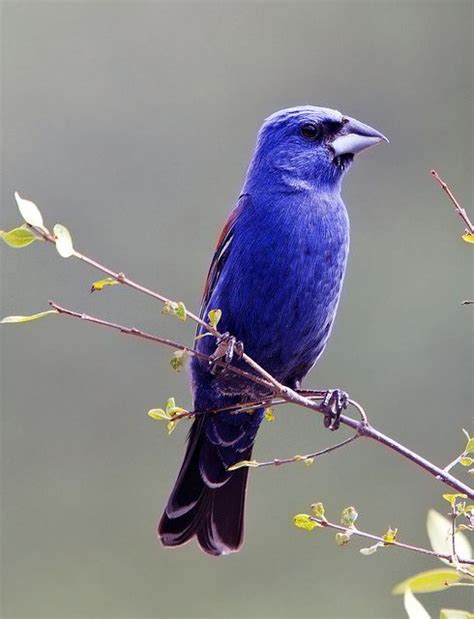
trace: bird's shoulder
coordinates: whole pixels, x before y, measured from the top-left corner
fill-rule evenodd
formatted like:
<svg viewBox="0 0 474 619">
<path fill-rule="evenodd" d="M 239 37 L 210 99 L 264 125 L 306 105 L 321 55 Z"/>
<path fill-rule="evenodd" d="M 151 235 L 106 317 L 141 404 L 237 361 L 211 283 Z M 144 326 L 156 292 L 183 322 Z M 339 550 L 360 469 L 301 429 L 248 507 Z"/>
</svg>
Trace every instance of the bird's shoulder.
<svg viewBox="0 0 474 619">
<path fill-rule="evenodd" d="M 202 317 L 214 289 L 230 252 L 233 239 L 235 235 L 238 223 L 244 210 L 252 208 L 252 200 L 250 194 L 243 192 L 239 197 L 233 209 L 230 213 L 217 239 L 216 246 L 205 281 L 203 293 L 200 313 Z"/>
</svg>

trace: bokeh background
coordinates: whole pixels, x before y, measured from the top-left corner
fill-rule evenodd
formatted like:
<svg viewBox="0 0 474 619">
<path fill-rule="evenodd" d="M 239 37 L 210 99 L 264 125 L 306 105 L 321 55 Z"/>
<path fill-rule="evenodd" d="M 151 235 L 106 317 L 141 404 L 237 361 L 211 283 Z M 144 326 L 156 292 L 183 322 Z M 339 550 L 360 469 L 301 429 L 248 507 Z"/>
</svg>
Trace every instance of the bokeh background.
<svg viewBox="0 0 474 619">
<path fill-rule="evenodd" d="M 472 251 L 459 239 L 463 226 L 428 173 L 434 166 L 450 181 L 465 206 L 472 209 L 472 2 L 441 2 L 2 2 L 2 229 L 19 223 L 13 191 L 38 202 L 49 225 L 59 221 L 70 227 L 77 248 L 196 309 L 218 229 L 236 200 L 261 120 L 278 108 L 306 103 L 335 107 L 382 130 L 392 142 L 358 157 L 343 191 L 353 225 L 350 263 L 338 319 L 328 350 L 306 385 L 344 388 L 363 404 L 375 425 L 440 464 L 450 462 L 465 445 L 461 428 L 471 426 L 473 365 L 472 310 L 459 304 L 472 294 Z M 186 422 L 169 438 L 163 426 L 147 418 L 146 412 L 174 395 L 180 405 L 190 405 L 187 376 L 169 369 L 170 351 L 77 321 L 59 318 L 2 329 L 2 617 L 58 618 L 194 618 L 403 617 L 402 599 L 390 596 L 391 585 L 415 572 L 438 566 L 420 556 L 393 550 L 363 558 L 357 541 L 341 550 L 328 530 L 310 534 L 292 527 L 291 517 L 321 499 L 335 519 L 345 505 L 354 504 L 360 512 L 360 526 L 376 533 L 397 525 L 404 540 L 426 545 L 425 518 L 429 507 L 445 510 L 441 486 L 420 470 L 374 444 L 361 441 L 308 467 L 296 465 L 252 472 L 248 499 L 246 544 L 241 553 L 215 561 L 192 545 L 166 552 L 156 541 L 155 526 L 183 454 Z M 192 343 L 193 326 L 161 315 L 161 307 L 150 299 L 118 287 L 90 296 L 88 287 L 100 275 L 76 261 L 59 259 L 52 247 L 36 244 L 20 252 L 2 247 L 2 315 L 44 311 L 48 298 L 80 310 Z M 277 423 L 263 425 L 254 455 L 259 459 L 288 456 L 328 446 L 337 438 L 323 430 L 320 418 L 292 407 L 277 410 Z M 468 592 L 455 589 L 422 598 L 435 617 L 440 606 L 469 607 Z"/>
</svg>

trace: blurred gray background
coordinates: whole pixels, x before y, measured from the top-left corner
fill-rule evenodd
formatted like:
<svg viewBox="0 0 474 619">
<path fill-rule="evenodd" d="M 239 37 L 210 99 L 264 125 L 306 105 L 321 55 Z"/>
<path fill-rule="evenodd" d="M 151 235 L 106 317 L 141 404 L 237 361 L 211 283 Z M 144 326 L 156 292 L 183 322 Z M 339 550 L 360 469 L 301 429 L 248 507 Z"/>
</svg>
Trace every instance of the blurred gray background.
<svg viewBox="0 0 474 619">
<path fill-rule="evenodd" d="M 261 120 L 278 108 L 306 103 L 334 107 L 382 130 L 392 143 L 359 156 L 346 182 L 344 194 L 352 222 L 351 258 L 339 315 L 328 350 L 306 385 L 343 388 L 362 403 L 376 426 L 441 464 L 451 461 L 465 445 L 461 429 L 471 425 L 473 364 L 472 309 L 459 303 L 472 295 L 472 249 L 460 240 L 462 225 L 428 172 L 434 166 L 447 178 L 472 215 L 472 2 L 440 2 L 2 2 L 2 229 L 19 224 L 13 190 L 37 202 L 50 226 L 59 221 L 70 227 L 77 248 L 196 309 L 217 233 L 237 197 Z M 358 507 L 360 528 L 382 533 L 389 524 L 399 527 L 402 540 L 426 545 L 425 518 L 429 506 L 444 510 L 443 487 L 423 472 L 373 443 L 361 441 L 308 467 L 297 465 L 253 471 L 249 487 L 246 543 L 241 553 L 215 561 L 192 545 L 166 552 L 156 541 L 155 526 L 181 459 L 188 424 L 182 423 L 171 437 L 145 414 L 172 395 L 185 407 L 190 403 L 187 376 L 169 369 L 170 351 L 64 317 L 41 322 L 2 328 L 2 569 L 4 617 L 83 618 L 178 618 L 403 617 L 402 600 L 389 595 L 393 584 L 419 570 L 439 566 L 417 555 L 387 549 L 367 558 L 359 554 L 360 541 L 339 549 L 330 531 L 303 532 L 292 527 L 291 517 L 321 499 L 334 519 L 349 503 Z M 193 326 L 162 315 L 158 303 L 118 286 L 90 296 L 89 286 L 100 275 L 78 261 L 60 259 L 52 247 L 38 244 L 21 251 L 2 247 L 2 315 L 44 311 L 50 298 L 68 306 L 192 343 Z M 276 410 L 277 423 L 263 425 L 254 455 L 260 460 L 320 449 L 347 435 L 326 433 L 319 417 L 291 407 Z M 440 606 L 469 607 L 468 592 L 455 589 L 422 598 L 435 617 Z"/>
</svg>

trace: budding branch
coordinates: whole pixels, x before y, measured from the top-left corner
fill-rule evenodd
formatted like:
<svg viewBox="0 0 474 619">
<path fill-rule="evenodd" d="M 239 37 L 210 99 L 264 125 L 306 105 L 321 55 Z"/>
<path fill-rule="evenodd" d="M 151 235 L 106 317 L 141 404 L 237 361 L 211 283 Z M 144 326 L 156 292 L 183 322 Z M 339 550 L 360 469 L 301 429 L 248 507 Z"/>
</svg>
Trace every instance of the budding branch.
<svg viewBox="0 0 474 619">
<path fill-rule="evenodd" d="M 456 554 L 449 554 L 439 553 L 433 550 L 401 542 L 395 539 L 389 542 L 385 541 L 383 537 L 375 535 L 359 529 L 354 526 L 349 527 L 331 522 L 326 519 L 319 518 L 314 516 L 308 516 L 309 521 L 316 523 L 319 526 L 329 528 L 337 531 L 343 533 L 354 535 L 374 541 L 378 544 L 388 547 L 392 546 L 430 556 L 440 559 L 449 561 L 451 563 L 456 564 Z M 459 562 L 466 565 L 474 565 L 474 560 L 470 559 L 463 559 Z M 454 540 L 454 531 L 451 538 Z M 467 575 L 472 576 L 468 571 Z"/>
</svg>

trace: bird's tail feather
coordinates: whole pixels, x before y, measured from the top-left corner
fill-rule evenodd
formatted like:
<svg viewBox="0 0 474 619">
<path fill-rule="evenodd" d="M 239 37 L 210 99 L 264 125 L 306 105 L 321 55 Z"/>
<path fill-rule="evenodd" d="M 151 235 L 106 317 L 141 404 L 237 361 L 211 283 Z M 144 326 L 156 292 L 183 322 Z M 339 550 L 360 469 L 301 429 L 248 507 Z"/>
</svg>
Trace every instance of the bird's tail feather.
<svg viewBox="0 0 474 619">
<path fill-rule="evenodd" d="M 218 447 L 210 441 L 205 431 L 206 419 L 205 414 L 193 423 L 184 460 L 177 479 L 158 527 L 158 533 L 163 546 L 177 546 L 185 543 L 196 536 L 201 549 L 212 555 L 220 555 L 238 551 L 243 541 L 245 495 L 248 473 L 247 466 L 232 472 L 227 472 L 218 457 Z M 220 461 L 221 470 L 210 480 L 209 470 L 206 464 L 210 461 Z M 252 445 L 240 453 L 237 460 L 250 459 Z"/>
</svg>

